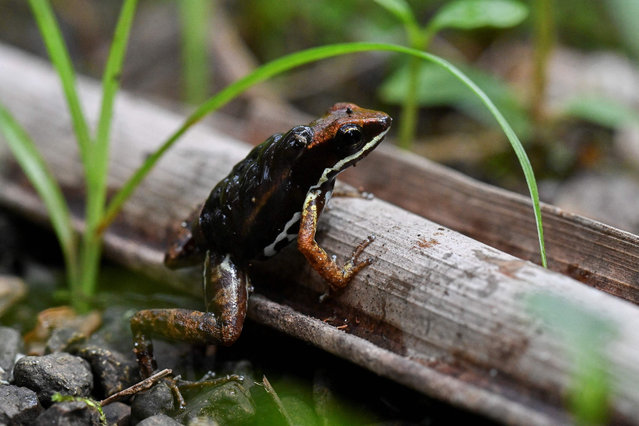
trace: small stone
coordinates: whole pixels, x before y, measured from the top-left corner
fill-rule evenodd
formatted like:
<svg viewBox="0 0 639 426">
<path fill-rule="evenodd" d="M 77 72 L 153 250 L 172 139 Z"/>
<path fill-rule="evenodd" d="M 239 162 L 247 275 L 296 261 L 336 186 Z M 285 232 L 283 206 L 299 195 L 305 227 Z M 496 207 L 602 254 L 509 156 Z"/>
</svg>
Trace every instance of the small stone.
<svg viewBox="0 0 639 426">
<path fill-rule="evenodd" d="M 5 384 L 12 380 L 12 373 L 16 357 L 19 353 L 23 351 L 23 345 L 20 333 L 15 329 L 8 327 L 0 327 L 0 342 L 3 342 L 0 346 L 0 382 L 5 382 Z"/>
<path fill-rule="evenodd" d="M 113 402 L 103 407 L 103 411 L 107 420 L 108 425 L 122 426 L 126 426 L 130 424 L 131 411 L 131 407 L 125 403 L 119 402 Z"/>
<path fill-rule="evenodd" d="M 152 416 L 145 419 L 137 424 L 137 426 L 168 426 L 183 425 L 172 418 L 164 414 L 157 414 Z"/>
<path fill-rule="evenodd" d="M 117 351 L 121 353 L 132 353 L 132 336 L 130 328 L 130 318 L 135 311 L 133 311 L 127 308 L 118 306 L 109 306 L 102 313 L 102 325 L 97 331 L 90 336 L 87 343 L 109 348 Z"/>
<path fill-rule="evenodd" d="M 131 411 L 132 423 L 134 424 L 139 421 L 158 414 L 162 414 L 173 411 L 174 407 L 174 399 L 172 391 L 165 382 L 160 382 L 147 391 L 137 394 L 131 406 Z"/>
<path fill-rule="evenodd" d="M 86 345 L 77 349 L 76 354 L 89 362 L 98 387 L 97 392 L 99 398 L 104 398 L 124 389 L 136 383 L 139 376 L 139 372 L 137 364 L 132 356 L 128 358 L 122 354 L 114 350 L 94 345 Z"/>
<path fill-rule="evenodd" d="M 65 353 L 57 353 L 39 357 L 35 356 L 27 356 L 20 359 L 16 364 L 14 370 L 14 380 L 16 385 L 26 387 L 35 391 L 41 404 L 46 407 L 51 406 L 51 398 L 54 393 L 58 392 L 63 395 L 82 396 L 89 396 L 93 386 L 93 376 L 88 362 L 81 358 Z"/>
<path fill-rule="evenodd" d="M 47 339 L 45 347 L 45 353 L 47 354 L 59 352 L 71 352 L 69 348 L 81 342 L 86 340 L 86 336 L 83 333 L 72 327 L 55 328 L 51 333 L 51 336 Z"/>
<path fill-rule="evenodd" d="M 27 388 L 10 385 L 4 385 L 0 387 L 0 424 L 11 424 L 15 425 L 22 424 L 29 424 L 33 422 L 37 416 L 44 410 L 39 402 L 35 392 Z"/>
<path fill-rule="evenodd" d="M 81 401 L 71 401 L 69 402 L 60 402 L 54 404 L 38 416 L 33 424 L 44 426 L 78 426 L 91 425 L 100 426 L 99 414 L 96 408 L 92 407 Z"/>
</svg>

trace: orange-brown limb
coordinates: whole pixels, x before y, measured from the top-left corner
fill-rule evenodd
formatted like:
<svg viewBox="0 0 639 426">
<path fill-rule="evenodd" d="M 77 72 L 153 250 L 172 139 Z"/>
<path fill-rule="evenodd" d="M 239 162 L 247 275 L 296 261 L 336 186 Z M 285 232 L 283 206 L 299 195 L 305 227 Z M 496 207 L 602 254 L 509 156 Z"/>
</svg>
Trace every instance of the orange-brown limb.
<svg viewBox="0 0 639 426">
<path fill-rule="evenodd" d="M 375 238 L 370 237 L 359 244 L 354 251 L 350 259 L 341 267 L 332 259 L 328 255 L 318 244 L 315 240 L 318 218 L 322 201 L 318 193 L 313 192 L 308 195 L 303 208 L 298 236 L 298 247 L 300 251 L 306 258 L 309 263 L 328 283 L 330 290 L 335 291 L 345 288 L 348 284 L 359 271 L 366 266 L 373 262 L 370 258 L 359 262 L 358 258 L 363 251 Z"/>
</svg>

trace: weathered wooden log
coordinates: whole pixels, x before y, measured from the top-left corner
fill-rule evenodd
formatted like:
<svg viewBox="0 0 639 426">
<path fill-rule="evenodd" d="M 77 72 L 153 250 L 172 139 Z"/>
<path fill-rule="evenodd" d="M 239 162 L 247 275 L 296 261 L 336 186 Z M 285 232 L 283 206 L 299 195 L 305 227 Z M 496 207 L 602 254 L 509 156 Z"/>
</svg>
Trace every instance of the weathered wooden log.
<svg viewBox="0 0 639 426">
<path fill-rule="evenodd" d="M 255 262 L 252 275 L 257 289 L 250 302 L 250 317 L 300 338 L 422 392 L 510 424 L 559 424 L 571 421 L 563 401 L 573 376 L 570 342 L 563 341 L 527 310 L 527 296 L 538 294 L 560 297 L 594 311 L 614 326 L 615 332 L 602 349 L 613 390 L 609 403 L 615 420 L 639 423 L 639 328 L 639 308 L 572 279 L 499 251 L 383 201 L 338 197 L 323 215 L 319 243 L 343 260 L 357 243 L 373 233 L 377 238 L 365 251 L 375 262 L 360 274 L 345 291 L 325 303 L 317 304 L 317 296 L 326 288 L 293 247 L 268 262 Z M 169 272 L 160 264 L 167 230 L 187 214 L 250 148 L 209 128 L 194 128 L 167 154 L 126 205 L 118 221 L 104 235 L 108 254 L 126 265 L 196 293 L 200 288 L 199 275 L 195 270 L 182 273 Z M 0 45 L 0 100 L 31 133 L 76 211 L 80 212 L 82 166 L 78 162 L 68 117 L 56 77 L 45 62 Z M 124 92 L 116 104 L 109 186 L 117 189 L 152 150 L 177 127 L 183 118 Z M 43 221 L 47 215 L 9 153 L 5 143 L 0 141 L 0 204 Z M 81 96 L 87 111 L 95 112 L 99 103 L 98 83 L 80 78 Z"/>
<path fill-rule="evenodd" d="M 347 172 L 344 180 L 353 185 L 365 187 L 377 196 L 436 222 L 518 257 L 538 263 L 540 259 L 536 229 L 530 199 L 524 196 L 476 181 L 455 171 L 433 163 L 424 158 L 382 147 L 383 151 L 378 152 L 356 168 Z M 549 268 L 570 276 L 584 283 L 639 305 L 639 236 L 563 210 L 549 204 L 542 204 L 542 211 Z"/>
</svg>

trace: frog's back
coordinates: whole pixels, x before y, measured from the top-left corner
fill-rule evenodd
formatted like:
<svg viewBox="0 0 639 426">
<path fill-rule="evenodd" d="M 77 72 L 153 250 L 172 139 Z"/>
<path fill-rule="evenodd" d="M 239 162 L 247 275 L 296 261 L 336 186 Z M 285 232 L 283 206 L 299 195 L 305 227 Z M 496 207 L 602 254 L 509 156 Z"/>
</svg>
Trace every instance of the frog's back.
<svg viewBox="0 0 639 426">
<path fill-rule="evenodd" d="M 199 223 L 205 237 L 211 248 L 220 253 L 230 253 L 239 259 L 249 260 L 277 253 L 273 244 L 277 239 L 279 250 L 297 234 L 295 226 L 299 226 L 299 216 L 291 223 L 291 218 L 300 211 L 307 191 L 293 184 L 290 179 L 292 170 L 290 165 L 303 149 L 302 144 L 295 144 L 294 137 L 307 131 L 305 126 L 298 126 L 284 135 L 276 134 L 252 150 L 247 157 L 235 166 L 226 178 L 219 182 L 210 194 L 201 212 Z"/>
</svg>

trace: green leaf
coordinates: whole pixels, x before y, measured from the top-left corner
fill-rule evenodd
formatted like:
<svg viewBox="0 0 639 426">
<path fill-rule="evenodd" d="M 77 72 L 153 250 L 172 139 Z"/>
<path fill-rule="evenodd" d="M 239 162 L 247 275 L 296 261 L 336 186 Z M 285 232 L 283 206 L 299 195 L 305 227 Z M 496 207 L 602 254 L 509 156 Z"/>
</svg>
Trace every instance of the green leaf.
<svg viewBox="0 0 639 426">
<path fill-rule="evenodd" d="M 378 4 L 397 17 L 401 22 L 406 23 L 413 21 L 414 23 L 414 17 L 412 11 L 408 5 L 405 0 L 373 0 Z"/>
<path fill-rule="evenodd" d="M 568 339 L 571 344 L 565 346 L 577 353 L 587 346 L 598 350 L 616 336 L 616 328 L 612 322 L 599 313 L 562 297 L 547 293 L 534 293 L 527 298 L 528 307 L 530 311 L 540 317 L 549 328 L 563 339 Z"/>
<path fill-rule="evenodd" d="M 429 25 L 437 31 L 446 28 L 450 28 L 468 30 L 486 27 L 506 28 L 515 26 L 523 21 L 528 16 L 528 10 L 526 6 L 516 1 L 510 0 L 459 0 L 448 3 L 440 9 Z"/>
<path fill-rule="evenodd" d="M 398 20 L 403 24 L 409 40 L 411 47 L 419 49 L 424 48 L 425 38 L 426 37 L 422 32 L 408 3 L 404 0 L 373 0 L 378 4 L 397 17 Z"/>
<path fill-rule="evenodd" d="M 71 283 L 76 278 L 76 246 L 71 219 L 71 215 L 61 190 L 53 176 L 48 169 L 43 159 L 32 140 L 24 130 L 4 107 L 0 104 L 0 129 L 4 135 L 10 149 L 29 180 L 46 206 L 53 227 L 62 249 Z"/>
<path fill-rule="evenodd" d="M 605 353 L 606 348 L 618 336 L 618 327 L 600 313 L 586 308 L 565 298 L 548 293 L 535 293 L 527 297 L 527 309 L 541 319 L 547 328 L 563 342 L 566 354 L 572 362 L 571 383 L 567 396 L 577 424 L 591 425 L 600 424 L 607 424 L 608 410 L 608 399 L 612 391 Z"/>
<path fill-rule="evenodd" d="M 71 395 L 63 395 L 58 392 L 56 392 L 52 395 L 51 400 L 55 402 L 81 402 L 98 412 L 100 424 L 106 426 L 108 425 L 107 421 L 106 416 L 99 402 L 90 398 Z"/>
<path fill-rule="evenodd" d="M 434 106 L 455 106 L 476 119 L 488 125 L 497 124 L 478 98 L 471 96 L 467 88 L 456 78 L 440 66 L 426 63 L 421 65 L 418 80 L 417 102 L 421 107 Z M 531 124 L 525 109 L 511 88 L 503 81 L 478 69 L 467 66 L 458 67 L 489 96 L 518 134 L 525 137 L 530 134 Z M 404 66 L 399 68 L 387 78 L 380 88 L 379 95 L 384 102 L 401 105 L 403 101 L 408 87 L 409 66 Z"/>
<path fill-rule="evenodd" d="M 635 109 L 623 104 L 616 100 L 600 96 L 592 95 L 584 95 L 573 98 L 566 103 L 563 113 L 566 115 L 582 119 L 606 127 L 613 128 L 618 128 L 630 123 L 639 123 L 639 112 Z"/>
<path fill-rule="evenodd" d="M 611 27 L 614 28 L 615 36 L 620 37 L 626 48 L 632 52 L 635 60 L 639 57 L 639 27 L 637 24 L 636 17 L 639 16 L 639 2 L 626 0 L 609 0 L 601 3 L 602 6 L 606 7 L 607 14 L 613 22 Z"/>
</svg>

